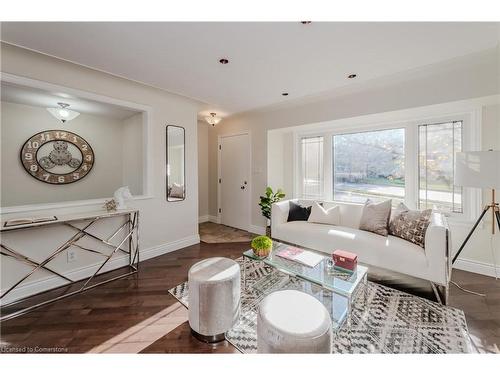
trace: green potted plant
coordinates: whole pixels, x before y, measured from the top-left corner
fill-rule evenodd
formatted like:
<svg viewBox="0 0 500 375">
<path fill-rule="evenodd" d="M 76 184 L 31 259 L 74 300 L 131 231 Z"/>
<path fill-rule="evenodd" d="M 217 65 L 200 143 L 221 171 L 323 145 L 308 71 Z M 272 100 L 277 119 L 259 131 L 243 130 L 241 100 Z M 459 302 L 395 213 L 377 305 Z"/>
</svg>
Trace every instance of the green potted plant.
<svg viewBox="0 0 500 375">
<path fill-rule="evenodd" d="M 273 242 L 272 241 L 269 237 L 265 236 L 258 236 L 253 239 L 251 243 L 251 246 L 255 255 L 259 257 L 267 257 L 271 251 Z"/>
<path fill-rule="evenodd" d="M 271 187 L 267 187 L 265 191 L 265 195 L 260 196 L 260 201 L 259 205 L 261 208 L 262 215 L 267 219 L 266 228 L 266 235 L 271 237 L 271 228 L 270 224 L 271 218 L 271 208 L 272 204 L 277 202 L 281 200 L 286 196 L 282 189 L 279 189 L 274 193 Z"/>
</svg>

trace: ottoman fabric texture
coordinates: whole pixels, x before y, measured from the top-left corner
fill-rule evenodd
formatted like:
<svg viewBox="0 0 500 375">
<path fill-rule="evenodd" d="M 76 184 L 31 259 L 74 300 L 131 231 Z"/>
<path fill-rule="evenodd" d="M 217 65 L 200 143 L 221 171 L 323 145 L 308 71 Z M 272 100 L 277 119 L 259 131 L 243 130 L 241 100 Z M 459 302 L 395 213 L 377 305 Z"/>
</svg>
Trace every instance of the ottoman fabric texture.
<svg viewBox="0 0 500 375">
<path fill-rule="evenodd" d="M 205 336 L 212 336 L 219 335 L 226 332 L 236 323 L 239 318 L 240 306 L 240 268 L 237 262 L 227 258 L 217 257 L 203 260 L 193 265 L 190 269 L 188 274 L 189 296 L 188 304 L 189 304 L 188 314 L 190 327 L 199 334 Z"/>
<path fill-rule="evenodd" d="M 313 297 L 303 292 L 292 290 L 282 290 L 270 294 L 264 298 L 260 304 L 257 319 L 257 345 L 259 353 L 330 353 L 332 341 L 332 324 L 330 315 L 325 306 Z"/>
</svg>

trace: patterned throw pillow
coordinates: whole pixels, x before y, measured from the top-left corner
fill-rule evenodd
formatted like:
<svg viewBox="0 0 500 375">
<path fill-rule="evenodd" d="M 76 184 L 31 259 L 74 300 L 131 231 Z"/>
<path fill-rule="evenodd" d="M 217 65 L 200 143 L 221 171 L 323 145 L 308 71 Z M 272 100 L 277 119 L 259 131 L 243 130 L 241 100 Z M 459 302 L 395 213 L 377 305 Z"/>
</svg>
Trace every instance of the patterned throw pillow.
<svg viewBox="0 0 500 375">
<path fill-rule="evenodd" d="M 432 211 L 432 209 L 429 209 L 421 211 L 416 211 L 408 209 L 403 203 L 400 203 L 396 210 L 396 213 L 392 219 L 389 226 L 389 234 L 403 239 L 413 243 L 425 249 L 425 234 L 430 222 Z"/>
</svg>

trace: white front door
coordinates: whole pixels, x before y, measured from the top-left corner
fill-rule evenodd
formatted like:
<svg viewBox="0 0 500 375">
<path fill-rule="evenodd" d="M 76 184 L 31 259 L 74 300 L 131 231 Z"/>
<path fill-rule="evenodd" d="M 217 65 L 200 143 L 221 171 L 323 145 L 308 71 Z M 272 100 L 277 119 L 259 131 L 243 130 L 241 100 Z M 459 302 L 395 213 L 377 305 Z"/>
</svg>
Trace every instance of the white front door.
<svg viewBox="0 0 500 375">
<path fill-rule="evenodd" d="M 220 142 L 220 181 L 219 185 L 220 189 L 220 207 L 221 223 L 233 227 L 245 230 L 250 230 L 250 190 L 249 186 L 250 166 L 250 151 L 249 138 L 248 134 L 221 137 Z"/>
</svg>

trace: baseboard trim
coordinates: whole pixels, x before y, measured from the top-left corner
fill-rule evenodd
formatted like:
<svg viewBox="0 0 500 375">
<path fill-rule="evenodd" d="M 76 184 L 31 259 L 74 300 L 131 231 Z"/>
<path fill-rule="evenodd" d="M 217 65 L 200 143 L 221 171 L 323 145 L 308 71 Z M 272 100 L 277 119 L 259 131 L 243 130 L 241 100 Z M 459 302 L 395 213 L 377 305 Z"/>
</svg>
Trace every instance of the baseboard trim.
<svg viewBox="0 0 500 375">
<path fill-rule="evenodd" d="M 4 304 L 55 288 L 65 285 L 65 282 L 56 276 L 48 276 L 25 284 L 14 289 L 2 302 Z M 182 248 L 196 244 L 200 242 L 200 236 L 197 234 L 174 241 L 145 249 L 140 250 L 140 262 L 178 250 Z M 99 268 L 100 262 L 75 269 L 62 273 L 65 276 L 73 280 L 81 280 L 90 276 Z M 127 266 L 128 262 L 128 256 L 124 255 L 119 257 L 112 258 L 103 268 L 101 272 L 105 272 L 122 267 Z M 1 293 L 5 292 L 2 289 Z"/>
<path fill-rule="evenodd" d="M 249 232 L 254 233 L 260 235 L 265 235 L 266 233 L 266 228 L 264 227 L 252 225 L 250 225 L 249 230 Z"/>
<path fill-rule="evenodd" d="M 200 215 L 198 219 L 199 223 L 202 223 L 210 221 L 210 215 L 202 215 L 201 217 Z"/>
<path fill-rule="evenodd" d="M 219 224 L 221 223 L 220 218 L 217 216 L 212 215 L 208 215 L 208 221 L 211 222 Z"/>
<path fill-rule="evenodd" d="M 492 277 L 496 277 L 495 271 L 495 267 L 493 264 L 489 263 L 466 259 L 458 259 L 453 266 L 454 268 L 483 275 Z M 496 267 L 498 276 L 500 276 L 500 267 L 497 265 Z"/>
</svg>

